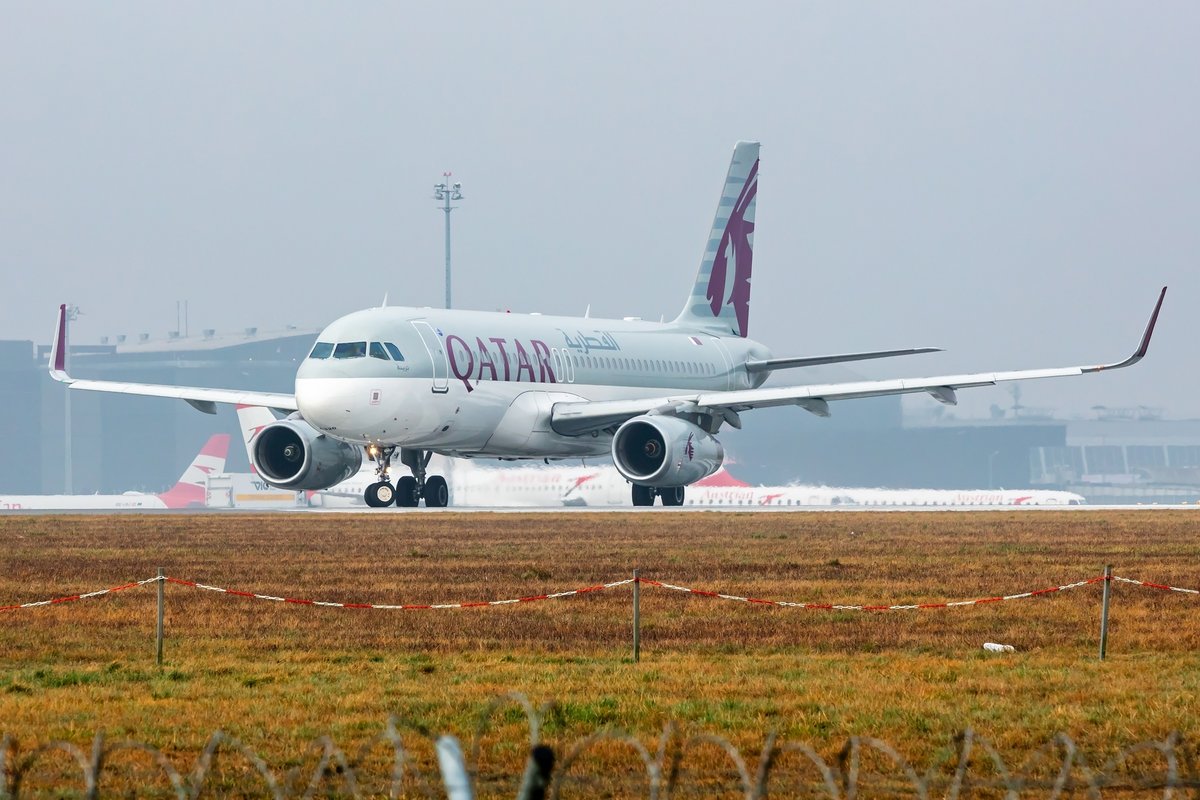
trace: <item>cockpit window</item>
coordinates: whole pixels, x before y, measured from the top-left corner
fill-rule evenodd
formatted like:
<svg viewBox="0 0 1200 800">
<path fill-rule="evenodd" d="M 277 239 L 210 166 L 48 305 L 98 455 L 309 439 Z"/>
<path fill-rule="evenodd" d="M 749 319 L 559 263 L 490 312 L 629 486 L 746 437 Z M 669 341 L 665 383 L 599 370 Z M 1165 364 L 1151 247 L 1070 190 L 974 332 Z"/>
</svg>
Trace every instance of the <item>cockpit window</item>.
<svg viewBox="0 0 1200 800">
<path fill-rule="evenodd" d="M 385 342 L 384 346 L 395 361 L 402 362 L 405 360 L 401 352 L 396 345 L 390 342 Z"/>
<path fill-rule="evenodd" d="M 322 342 L 317 342 L 310 354 L 309 358 L 314 359 L 325 359 L 329 358 L 333 351 L 334 345 L 330 343 Z"/>
<path fill-rule="evenodd" d="M 364 340 L 358 342 L 346 342 L 337 344 L 334 349 L 333 357 L 336 359 L 348 359 L 366 357 L 367 344 Z"/>
<path fill-rule="evenodd" d="M 382 360 L 389 360 L 388 356 L 381 342 L 373 341 L 369 343 L 369 349 L 368 353 L 370 357 Z"/>
</svg>

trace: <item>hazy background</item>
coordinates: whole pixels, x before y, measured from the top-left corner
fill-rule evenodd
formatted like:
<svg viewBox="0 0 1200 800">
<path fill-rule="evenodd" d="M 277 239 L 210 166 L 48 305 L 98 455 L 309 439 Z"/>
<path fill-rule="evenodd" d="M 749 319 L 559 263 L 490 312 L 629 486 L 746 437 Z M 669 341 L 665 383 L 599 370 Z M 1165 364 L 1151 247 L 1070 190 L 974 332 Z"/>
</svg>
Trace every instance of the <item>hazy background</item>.
<svg viewBox="0 0 1200 800">
<path fill-rule="evenodd" d="M 860 369 L 871 376 L 1053 366 L 1122 358 L 1134 347 L 1159 286 L 1171 286 L 1151 358 L 1137 370 L 1085 379 L 1025 384 L 1022 403 L 1082 411 L 1092 404 L 1164 406 L 1173 417 L 1200 414 L 1200 382 L 1193 355 L 1200 241 L 1200 6 L 1194 3 L 796 4 L 712 3 L 124 3 L 0 4 L 0 277 L 4 290 L 0 337 L 48 341 L 58 302 L 82 306 L 73 341 L 175 329 L 177 299 L 190 301 L 190 330 L 321 326 L 342 313 L 377 303 L 442 304 L 442 217 L 430 187 L 451 169 L 467 197 L 455 213 L 455 306 L 571 314 L 673 316 L 682 305 L 703 248 L 731 147 L 738 138 L 763 141 L 750 334 L 783 355 L 922 345 L 947 346 L 949 353 Z M 1002 388 L 961 393 L 969 414 L 1010 402 Z"/>
</svg>

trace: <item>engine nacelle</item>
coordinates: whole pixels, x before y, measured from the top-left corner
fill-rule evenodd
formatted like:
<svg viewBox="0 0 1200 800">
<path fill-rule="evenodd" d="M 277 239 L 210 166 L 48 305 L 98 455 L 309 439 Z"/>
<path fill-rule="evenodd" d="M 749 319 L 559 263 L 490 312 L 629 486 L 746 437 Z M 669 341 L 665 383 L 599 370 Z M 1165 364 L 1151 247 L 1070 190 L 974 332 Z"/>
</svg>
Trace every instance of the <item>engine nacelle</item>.
<svg viewBox="0 0 1200 800">
<path fill-rule="evenodd" d="M 286 419 L 263 427 L 254 440 L 252 446 L 252 461 L 259 475 L 272 486 L 294 490 L 322 490 L 348 479 L 360 470 L 363 457 L 359 448 L 329 437 L 314 428 L 302 419 Z"/>
<path fill-rule="evenodd" d="M 721 466 L 724 455 L 723 448 L 718 440 L 696 425 L 676 417 L 644 415 L 629 420 L 619 427 L 612 441 L 612 454 L 615 465 L 620 474 L 634 483 L 654 487 L 674 487 L 688 485 L 712 474 Z"/>
</svg>

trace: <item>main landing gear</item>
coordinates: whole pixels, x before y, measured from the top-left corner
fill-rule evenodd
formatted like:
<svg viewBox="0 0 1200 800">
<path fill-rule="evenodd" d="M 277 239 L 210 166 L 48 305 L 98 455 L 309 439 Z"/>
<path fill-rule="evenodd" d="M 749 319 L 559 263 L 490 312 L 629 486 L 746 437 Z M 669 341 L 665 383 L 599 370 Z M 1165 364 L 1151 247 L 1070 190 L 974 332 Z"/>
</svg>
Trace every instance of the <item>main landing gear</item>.
<svg viewBox="0 0 1200 800">
<path fill-rule="evenodd" d="M 417 507 L 422 497 L 429 508 L 448 506 L 449 492 L 447 481 L 441 476 L 436 475 L 426 476 L 426 470 L 432 454 L 429 450 L 399 449 L 400 462 L 411 469 L 412 475 L 399 477 L 394 488 L 389 479 L 390 466 L 397 449 L 392 447 L 368 448 L 368 456 L 377 463 L 376 473 L 379 480 L 365 488 L 364 497 L 367 506 L 375 508 L 386 507 L 394 504 L 398 507 Z"/>
<path fill-rule="evenodd" d="M 653 506 L 656 497 L 661 497 L 663 506 L 683 506 L 685 496 L 685 488 L 681 486 L 661 488 L 632 484 L 632 505 L 637 506 Z"/>
</svg>

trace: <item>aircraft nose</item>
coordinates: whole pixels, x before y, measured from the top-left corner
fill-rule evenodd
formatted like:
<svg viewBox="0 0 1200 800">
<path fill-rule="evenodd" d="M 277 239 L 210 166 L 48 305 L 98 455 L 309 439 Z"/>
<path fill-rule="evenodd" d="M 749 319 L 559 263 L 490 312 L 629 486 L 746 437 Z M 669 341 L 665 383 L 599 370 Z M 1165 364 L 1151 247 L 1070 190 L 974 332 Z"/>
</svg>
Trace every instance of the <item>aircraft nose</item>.
<svg viewBox="0 0 1200 800">
<path fill-rule="evenodd" d="M 303 378 L 296 381 L 296 398 L 300 413 L 306 421 L 318 428 L 329 431 L 336 431 L 344 427 L 354 413 L 356 400 L 353 388 L 354 381 L 336 378 Z"/>
</svg>

